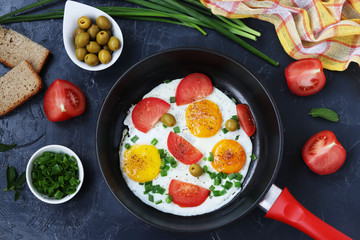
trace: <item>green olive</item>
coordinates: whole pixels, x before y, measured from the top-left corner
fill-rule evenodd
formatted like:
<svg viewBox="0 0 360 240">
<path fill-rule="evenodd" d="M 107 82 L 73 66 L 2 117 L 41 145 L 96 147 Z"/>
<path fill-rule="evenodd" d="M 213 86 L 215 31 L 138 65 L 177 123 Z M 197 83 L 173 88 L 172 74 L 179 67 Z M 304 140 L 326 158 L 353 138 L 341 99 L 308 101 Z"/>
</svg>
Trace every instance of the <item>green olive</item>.
<svg viewBox="0 0 360 240">
<path fill-rule="evenodd" d="M 171 114 L 170 113 L 167 113 L 163 114 L 161 118 L 161 122 L 168 127 L 170 127 L 175 126 L 176 122 L 176 121 L 175 117 Z"/>
<path fill-rule="evenodd" d="M 103 45 L 103 49 L 104 49 L 108 51 L 109 51 L 110 54 L 112 54 L 112 52 L 110 48 L 109 48 L 107 44 L 105 45 Z"/>
<path fill-rule="evenodd" d="M 81 48 L 84 47 L 89 43 L 90 39 L 90 35 L 86 32 L 82 32 L 78 34 L 75 39 L 75 44 L 77 48 Z"/>
<path fill-rule="evenodd" d="M 74 37 L 75 39 L 77 35 L 81 32 L 85 32 L 85 30 L 80 28 L 77 28 L 74 32 Z"/>
<path fill-rule="evenodd" d="M 81 61 L 83 61 L 86 54 L 88 53 L 86 49 L 84 48 L 77 48 L 76 51 L 76 58 Z"/>
<path fill-rule="evenodd" d="M 77 24 L 78 22 L 78 26 L 82 29 L 86 29 L 89 28 L 91 24 L 91 20 L 87 17 L 85 16 L 83 16 L 79 18 Z"/>
<path fill-rule="evenodd" d="M 91 39 L 93 40 L 95 39 L 97 34 L 100 30 L 100 29 L 97 25 L 93 24 L 88 28 L 87 32 L 89 33 Z"/>
<path fill-rule="evenodd" d="M 100 45 L 96 42 L 94 41 L 90 41 L 89 44 L 86 45 L 86 50 L 91 53 L 95 53 L 95 54 L 99 52 L 101 49 Z"/>
<path fill-rule="evenodd" d="M 102 49 L 98 54 L 99 61 L 104 64 L 106 64 L 110 62 L 111 60 L 111 53 L 108 51 L 104 49 Z"/>
<path fill-rule="evenodd" d="M 99 29 L 106 30 L 107 30 L 111 28 L 111 24 L 109 20 L 104 16 L 99 16 L 96 20 L 96 24 L 101 28 Z"/>
<path fill-rule="evenodd" d="M 103 45 L 107 44 L 109 40 L 109 36 L 107 32 L 105 31 L 101 31 L 99 32 L 98 32 L 96 36 L 96 40 L 98 44 Z"/>
<path fill-rule="evenodd" d="M 90 66 L 95 66 L 99 64 L 99 62 L 98 58 L 95 54 L 91 53 L 90 53 L 86 55 L 84 59 L 85 60 L 85 64 L 86 63 Z"/>
<path fill-rule="evenodd" d="M 118 50 L 121 46 L 120 40 L 117 37 L 114 36 L 110 37 L 110 38 L 108 42 L 108 45 L 111 50 L 114 51 Z"/>
<path fill-rule="evenodd" d="M 237 130 L 239 128 L 239 124 L 238 121 L 237 121 L 233 119 L 230 119 L 226 121 L 225 126 L 225 127 L 227 130 L 232 132 Z"/>
<path fill-rule="evenodd" d="M 191 164 L 189 168 L 189 170 L 192 176 L 193 175 L 194 177 L 198 177 L 202 175 L 203 173 L 203 171 L 200 165 L 198 164 Z"/>
</svg>

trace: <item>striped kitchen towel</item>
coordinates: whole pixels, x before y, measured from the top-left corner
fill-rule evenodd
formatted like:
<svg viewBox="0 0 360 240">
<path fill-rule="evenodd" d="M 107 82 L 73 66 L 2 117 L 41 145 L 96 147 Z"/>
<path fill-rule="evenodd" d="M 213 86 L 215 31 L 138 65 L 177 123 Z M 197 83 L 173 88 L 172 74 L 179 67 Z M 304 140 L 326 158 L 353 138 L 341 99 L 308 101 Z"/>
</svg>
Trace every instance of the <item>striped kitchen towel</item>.
<svg viewBox="0 0 360 240">
<path fill-rule="evenodd" d="M 231 18 L 245 18 L 252 17 L 267 21 L 274 24 L 279 39 L 285 51 L 294 59 L 313 58 L 319 59 L 323 63 L 323 67 L 330 70 L 342 71 L 346 69 L 351 61 L 360 64 L 360 0 L 261 0 L 200 0 L 204 5 L 212 10 L 213 14 L 222 15 Z"/>
</svg>

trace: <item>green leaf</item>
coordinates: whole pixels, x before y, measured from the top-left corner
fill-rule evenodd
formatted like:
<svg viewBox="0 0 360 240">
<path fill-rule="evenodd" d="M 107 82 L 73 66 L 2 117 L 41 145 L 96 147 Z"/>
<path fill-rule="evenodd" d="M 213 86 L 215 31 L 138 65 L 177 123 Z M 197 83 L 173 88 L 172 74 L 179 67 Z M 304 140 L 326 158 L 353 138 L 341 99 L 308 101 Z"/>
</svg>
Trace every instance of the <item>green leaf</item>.
<svg viewBox="0 0 360 240">
<path fill-rule="evenodd" d="M 15 145 L 17 144 L 8 145 L 0 143 L 0 152 L 5 152 L 17 146 Z"/>
<path fill-rule="evenodd" d="M 24 183 L 26 180 L 26 175 L 24 171 L 23 174 L 22 172 L 16 181 L 14 185 L 15 185 L 15 189 L 20 189 L 22 188 Z"/>
<path fill-rule="evenodd" d="M 16 190 L 15 193 L 14 201 L 17 201 L 20 197 L 20 192 Z"/>
<path fill-rule="evenodd" d="M 326 108 L 312 108 L 309 113 L 310 116 L 315 117 L 320 117 L 330 121 L 336 122 L 340 121 L 339 120 L 338 114 L 334 111 L 330 109 Z"/>
<path fill-rule="evenodd" d="M 14 167 L 8 165 L 6 172 L 7 184 L 7 189 L 9 189 L 14 186 L 15 181 L 17 176 L 16 171 L 14 168 Z"/>
</svg>

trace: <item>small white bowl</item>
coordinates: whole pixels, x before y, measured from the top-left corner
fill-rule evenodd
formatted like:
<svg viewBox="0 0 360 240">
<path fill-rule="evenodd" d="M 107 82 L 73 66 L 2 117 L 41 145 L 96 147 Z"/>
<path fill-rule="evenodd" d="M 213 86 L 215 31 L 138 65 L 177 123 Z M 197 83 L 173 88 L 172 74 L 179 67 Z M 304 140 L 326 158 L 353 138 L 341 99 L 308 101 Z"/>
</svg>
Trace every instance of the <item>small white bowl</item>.
<svg viewBox="0 0 360 240">
<path fill-rule="evenodd" d="M 63 203 L 69 200 L 75 196 L 77 194 L 81 187 L 83 183 L 84 177 L 84 171 L 83 166 L 79 158 L 73 151 L 68 148 L 64 146 L 58 145 L 48 145 L 44 147 L 43 147 L 35 152 L 30 159 L 27 165 L 26 172 L 26 178 L 27 184 L 29 187 L 32 193 L 40 200 L 47 203 L 52 204 L 58 204 Z M 74 156 L 77 162 L 79 174 L 79 178 L 80 182 L 76 190 L 73 194 L 68 195 L 61 199 L 54 199 L 42 194 L 38 192 L 37 191 L 35 187 L 33 186 L 31 178 L 31 174 L 33 167 L 34 161 L 44 153 L 45 152 L 52 152 L 57 153 L 66 154 L 70 156 Z"/>
<path fill-rule="evenodd" d="M 63 40 L 66 52 L 70 58 L 75 64 L 84 69 L 91 71 L 99 71 L 107 68 L 114 64 L 118 59 L 121 54 L 124 44 L 122 32 L 120 28 L 114 19 L 110 16 L 104 12 L 96 8 L 83 4 L 73 1 L 68 0 L 65 5 L 63 23 Z M 93 24 L 98 16 L 104 16 L 108 18 L 112 25 L 112 30 L 113 36 L 117 37 L 120 41 L 121 45 L 120 49 L 112 53 L 112 58 L 110 62 L 106 64 L 99 63 L 98 65 L 94 66 L 88 66 L 85 62 L 77 60 L 75 53 L 76 49 L 74 36 L 73 35 L 75 31 L 78 27 L 77 23 L 78 17 L 85 16 L 89 17 Z"/>
</svg>

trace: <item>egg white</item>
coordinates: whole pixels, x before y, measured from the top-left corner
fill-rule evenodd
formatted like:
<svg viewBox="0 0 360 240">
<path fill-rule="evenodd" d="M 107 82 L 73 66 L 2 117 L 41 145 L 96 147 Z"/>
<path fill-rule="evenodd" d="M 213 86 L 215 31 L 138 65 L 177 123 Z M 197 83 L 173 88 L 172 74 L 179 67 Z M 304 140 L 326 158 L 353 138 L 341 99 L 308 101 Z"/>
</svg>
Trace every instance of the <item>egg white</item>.
<svg viewBox="0 0 360 240">
<path fill-rule="evenodd" d="M 170 155 L 171 155 L 167 149 L 167 138 L 170 131 L 173 131 L 173 127 L 164 128 L 160 120 L 148 133 L 143 133 L 137 130 L 132 124 L 131 113 L 135 105 L 130 108 L 127 116 L 123 123 L 129 128 L 125 135 L 120 145 L 119 151 L 120 161 L 120 167 L 123 177 L 131 191 L 140 199 L 145 203 L 161 211 L 177 215 L 188 216 L 204 214 L 220 208 L 232 200 L 241 190 L 241 188 L 231 187 L 225 195 L 216 197 L 208 197 L 205 202 L 198 206 L 194 207 L 181 207 L 176 204 L 165 202 L 166 194 L 171 180 L 174 179 L 198 185 L 207 189 L 214 184 L 214 179 L 210 178 L 209 174 L 203 174 L 199 177 L 192 176 L 189 171 L 189 166 L 177 161 L 177 168 L 171 168 L 167 173 L 167 176 L 163 177 L 159 174 L 153 181 L 153 185 L 159 185 L 166 190 L 164 195 L 151 193 L 154 197 L 154 202 L 150 202 L 148 198 L 148 194 L 144 194 L 144 186 L 130 179 L 124 171 L 122 165 L 122 160 L 125 150 L 124 144 L 129 143 L 135 145 L 129 140 L 136 135 L 140 138 L 136 142 L 136 144 L 150 144 L 155 137 L 158 141 L 156 148 L 163 149 Z M 221 129 L 217 134 L 209 138 L 199 138 L 192 135 L 186 125 L 185 114 L 188 105 L 176 106 L 176 103 L 170 103 L 170 97 L 174 97 L 178 85 L 181 79 L 177 79 L 167 83 L 160 84 L 142 98 L 152 97 L 156 97 L 168 102 L 171 106 L 168 112 L 174 116 L 180 129 L 179 135 L 186 139 L 204 155 L 204 157 L 208 157 L 210 152 L 215 144 L 223 139 L 230 139 L 235 140 L 236 136 L 239 136 L 238 141 L 244 149 L 246 154 L 246 161 L 244 166 L 239 173 L 242 174 L 244 179 L 248 171 L 251 159 L 252 149 L 252 143 L 250 139 L 243 130 L 242 128 L 233 132 L 227 132 L 225 135 Z M 210 100 L 218 105 L 222 114 L 222 128 L 224 128 L 226 120 L 231 118 L 233 115 L 237 115 L 235 103 L 226 95 L 221 91 L 214 87 L 213 92 L 206 99 Z M 211 162 L 201 159 L 198 163 L 202 168 L 205 164 L 212 173 L 217 171 L 212 167 Z M 229 179 L 222 179 L 221 186 L 215 186 L 216 190 L 222 190 L 222 185 Z M 159 204 L 153 203 L 161 199 L 163 202 Z"/>
</svg>

